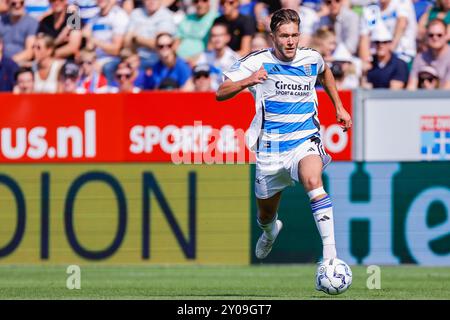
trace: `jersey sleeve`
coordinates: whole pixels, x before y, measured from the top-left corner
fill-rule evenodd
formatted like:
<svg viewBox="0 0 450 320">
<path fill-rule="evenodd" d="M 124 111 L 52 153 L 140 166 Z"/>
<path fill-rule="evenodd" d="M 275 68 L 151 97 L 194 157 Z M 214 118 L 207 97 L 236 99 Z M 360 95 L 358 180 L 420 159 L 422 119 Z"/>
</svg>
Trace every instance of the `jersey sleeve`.
<svg viewBox="0 0 450 320">
<path fill-rule="evenodd" d="M 234 82 L 242 80 L 249 77 L 261 67 L 263 61 L 259 61 L 255 57 L 247 56 L 235 62 L 228 70 L 223 72 L 224 76 L 228 78 Z M 248 54 L 251 55 L 252 53 Z"/>
<path fill-rule="evenodd" d="M 316 54 L 317 60 L 317 74 L 320 74 L 324 72 L 325 70 L 325 62 L 322 56 L 318 51 L 314 50 L 312 51 Z"/>
</svg>

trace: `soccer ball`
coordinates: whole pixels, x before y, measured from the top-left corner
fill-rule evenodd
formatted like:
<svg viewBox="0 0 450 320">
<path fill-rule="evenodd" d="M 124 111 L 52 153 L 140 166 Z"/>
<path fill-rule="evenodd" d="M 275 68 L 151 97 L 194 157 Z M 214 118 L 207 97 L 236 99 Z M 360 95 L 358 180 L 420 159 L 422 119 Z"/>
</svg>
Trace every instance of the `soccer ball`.
<svg viewBox="0 0 450 320">
<path fill-rule="evenodd" d="M 316 278 L 316 289 L 324 292 L 331 295 L 335 295 L 340 294 L 346 291 L 350 286 L 352 282 L 352 273 L 350 267 L 343 261 L 339 259 L 335 258 L 321 262 L 317 269 Z"/>
</svg>

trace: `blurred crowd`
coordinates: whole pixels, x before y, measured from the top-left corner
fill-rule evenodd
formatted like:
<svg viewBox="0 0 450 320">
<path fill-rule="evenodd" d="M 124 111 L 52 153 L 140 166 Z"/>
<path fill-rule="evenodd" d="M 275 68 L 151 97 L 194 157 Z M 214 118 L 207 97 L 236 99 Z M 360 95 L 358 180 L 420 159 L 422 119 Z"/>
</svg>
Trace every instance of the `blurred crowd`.
<svg viewBox="0 0 450 320">
<path fill-rule="evenodd" d="M 23 93 L 94 93 L 137 92 L 148 90 L 215 91 L 223 80 L 221 74 L 238 59 L 253 51 L 271 46 L 269 25 L 271 14 L 280 8 L 289 8 L 298 11 L 301 18 L 300 46 L 313 48 L 319 51 L 335 76 L 339 89 L 370 88 L 410 89 L 450 89 L 450 0 L 216 0 L 0 0 L 0 91 Z"/>
</svg>

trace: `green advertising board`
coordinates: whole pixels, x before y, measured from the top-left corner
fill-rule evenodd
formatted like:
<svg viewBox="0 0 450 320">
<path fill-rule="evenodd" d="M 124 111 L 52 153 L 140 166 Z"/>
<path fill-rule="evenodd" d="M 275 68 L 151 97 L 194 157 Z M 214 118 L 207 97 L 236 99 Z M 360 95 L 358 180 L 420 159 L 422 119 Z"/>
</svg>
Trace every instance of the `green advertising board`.
<svg viewBox="0 0 450 320">
<path fill-rule="evenodd" d="M 450 220 L 448 214 L 450 210 L 450 162 L 361 163 L 353 162 L 336 162 L 329 166 L 324 174 L 324 185 L 332 198 L 334 209 L 336 242 L 339 257 L 351 264 L 387 264 L 414 263 L 424 265 L 450 265 Z M 290 263 L 317 262 L 322 254 L 320 238 L 313 220 L 308 199 L 301 185 L 284 190 L 278 216 L 284 223 L 284 227 L 270 255 L 265 259 L 263 263 Z M 256 206 L 253 194 L 252 205 L 252 250 L 261 232 L 256 223 Z M 252 263 L 261 263 L 252 253 Z"/>
</svg>

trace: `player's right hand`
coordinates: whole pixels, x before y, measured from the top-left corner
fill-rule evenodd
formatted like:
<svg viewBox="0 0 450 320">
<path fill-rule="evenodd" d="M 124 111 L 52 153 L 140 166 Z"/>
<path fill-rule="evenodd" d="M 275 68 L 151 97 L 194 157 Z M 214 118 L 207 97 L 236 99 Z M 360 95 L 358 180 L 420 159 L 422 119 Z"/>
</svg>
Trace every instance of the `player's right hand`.
<svg viewBox="0 0 450 320">
<path fill-rule="evenodd" d="M 248 86 L 252 86 L 254 85 L 263 83 L 268 78 L 268 74 L 266 70 L 265 70 L 263 66 L 261 66 L 261 68 L 248 78 L 249 82 Z"/>
</svg>

